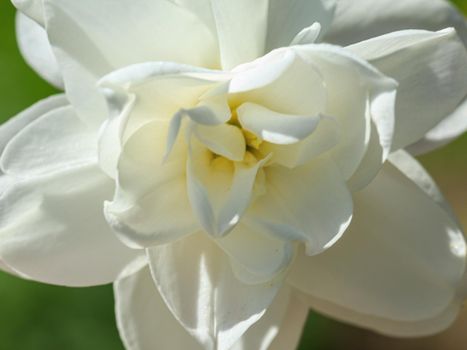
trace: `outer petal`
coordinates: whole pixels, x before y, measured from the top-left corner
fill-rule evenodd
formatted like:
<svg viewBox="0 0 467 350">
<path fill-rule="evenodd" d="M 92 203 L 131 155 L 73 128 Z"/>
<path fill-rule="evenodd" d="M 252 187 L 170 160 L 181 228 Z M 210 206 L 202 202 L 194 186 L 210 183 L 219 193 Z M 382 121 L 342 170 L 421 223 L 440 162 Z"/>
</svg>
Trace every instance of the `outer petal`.
<svg viewBox="0 0 467 350">
<path fill-rule="evenodd" d="M 102 214 L 102 202 L 112 194 L 113 187 L 106 177 L 94 166 L 86 166 L 18 182 L 3 193 L 0 203 L 0 257 L 21 276 L 47 283 L 74 286 L 85 286 L 109 283 L 116 279 L 122 269 L 137 255 L 137 251 L 128 249 L 118 241 L 107 225 Z"/>
<path fill-rule="evenodd" d="M 452 29 L 447 29 L 436 33 L 410 30 L 392 33 L 350 46 L 350 50 L 367 60 L 385 74 L 397 80 L 399 84 L 396 106 L 396 122 L 392 149 L 396 150 L 417 141 L 446 116 L 454 111 L 467 95 L 467 52 L 464 46 Z"/>
<path fill-rule="evenodd" d="M 16 116 L 11 118 L 0 126 L 0 153 L 3 153 L 3 150 L 8 143 L 19 131 L 38 118 L 54 109 L 68 105 L 68 102 L 64 95 L 54 95 L 38 102 L 33 105 Z"/>
<path fill-rule="evenodd" d="M 152 273 L 162 297 L 165 301 L 175 316 L 192 335 L 207 349 L 217 349 L 222 350 L 229 349 L 251 325 L 258 321 L 272 302 L 279 288 L 280 282 L 276 281 L 253 286 L 242 284 L 233 274 L 228 260 L 215 244 L 202 234 L 197 234 L 171 244 L 148 249 Z"/>
<path fill-rule="evenodd" d="M 44 25 L 44 12 L 42 0 L 12 0 L 12 3 L 22 12 L 42 26 Z"/>
<path fill-rule="evenodd" d="M 53 85 L 59 88 L 63 88 L 63 82 L 55 56 L 53 54 L 45 29 L 30 18 L 18 11 L 16 18 L 16 29 L 19 48 L 25 60 L 41 77 Z"/>
<path fill-rule="evenodd" d="M 262 230 L 285 240 L 299 240 L 306 243 L 308 254 L 313 255 L 319 253 L 333 245 L 342 235 L 349 224 L 352 217 L 352 199 L 338 168 L 331 160 L 322 159 L 316 161 L 309 165 L 290 170 L 282 167 L 269 167 L 266 173 L 267 193 L 256 201 L 246 215 L 245 220 L 251 227 Z"/>
<path fill-rule="evenodd" d="M 148 267 L 115 282 L 114 286 L 116 317 L 118 329 L 123 342 L 127 350 L 147 350 L 154 349 L 163 350 L 186 349 L 201 350 L 202 348 L 196 341 L 180 324 L 173 316 L 156 288 Z"/>
<path fill-rule="evenodd" d="M 467 45 L 467 26 L 464 17 L 446 0 L 408 0 L 395 2 L 390 0 L 339 0 L 335 17 L 330 30 L 324 38 L 325 41 L 341 45 L 347 45 L 391 32 L 406 29 L 422 29 L 435 31 L 454 26 Z"/>
<path fill-rule="evenodd" d="M 81 118 L 94 125 L 100 124 L 107 115 L 104 100 L 96 90 L 96 81 L 104 75 L 117 68 L 141 62 L 166 60 L 182 63 L 191 63 L 198 66 L 211 67 L 218 67 L 217 43 L 211 32 L 190 12 L 168 1 L 140 1 L 136 3 L 121 0 L 117 1 L 107 0 L 97 2 L 90 0 L 76 2 L 72 0 L 44 0 L 46 25 L 49 38 L 62 71 L 67 93 L 71 103 L 76 107 Z"/>
<path fill-rule="evenodd" d="M 444 119 L 436 126 L 432 129 L 419 141 L 407 147 L 408 150 L 413 154 L 417 155 L 429 152 L 445 145 L 452 141 L 463 134 L 467 131 L 467 99 L 464 100 L 453 113 Z"/>
<path fill-rule="evenodd" d="M 126 278 L 118 280 L 114 285 L 114 290 L 116 302 L 116 315 L 119 332 L 127 350 L 146 350 L 150 349 L 167 350 L 179 349 L 202 350 L 201 346 L 182 326 L 175 318 L 168 308 L 155 286 L 148 269 L 146 268 Z M 285 287 L 278 295 L 271 306 L 262 318 L 245 333 L 230 350 L 241 350 L 294 349 L 297 345 L 300 338 L 301 331 L 308 312 L 307 306 L 294 296 L 290 295 L 289 288 Z"/>
<path fill-rule="evenodd" d="M 398 323 L 407 325 L 430 324 L 429 320 L 435 320 L 430 329 L 414 329 L 414 335 L 443 329 L 453 319 L 453 313 L 444 319 L 446 309 L 458 310 L 465 296 L 465 256 L 466 246 L 462 234 L 450 216 L 433 201 L 428 195 L 390 164 L 386 164 L 376 179 L 364 190 L 356 194 L 354 219 L 345 237 L 327 252 L 311 258 L 300 255 L 289 276 L 289 282 L 300 290 L 313 297 L 338 306 L 335 311 L 346 309 L 357 315 L 354 320 L 347 314 L 344 319 L 390 334 L 410 334 L 410 329 L 393 326 Z M 371 320 L 384 320 L 370 324 Z M 322 306 L 323 310 L 333 311 Z"/>
<path fill-rule="evenodd" d="M 1 132 L 13 131 L 41 112 L 46 113 L 18 132 L 7 145 L 2 155 L 2 192 L 0 202 L 0 258 L 21 276 L 49 283 L 78 286 L 99 284 L 111 282 L 117 277 L 121 270 L 138 253 L 123 246 L 109 229 L 102 215 L 102 202 L 112 194 L 113 186 L 107 177 L 98 170 L 95 159 L 89 156 L 95 152 L 95 146 L 88 147 L 88 143 L 91 139 L 85 128 L 72 113 L 69 107 L 60 107 L 51 111 L 47 110 L 63 103 L 63 96 L 43 101 L 2 127 Z M 59 147 L 54 143 L 56 139 L 61 141 Z"/>
</svg>

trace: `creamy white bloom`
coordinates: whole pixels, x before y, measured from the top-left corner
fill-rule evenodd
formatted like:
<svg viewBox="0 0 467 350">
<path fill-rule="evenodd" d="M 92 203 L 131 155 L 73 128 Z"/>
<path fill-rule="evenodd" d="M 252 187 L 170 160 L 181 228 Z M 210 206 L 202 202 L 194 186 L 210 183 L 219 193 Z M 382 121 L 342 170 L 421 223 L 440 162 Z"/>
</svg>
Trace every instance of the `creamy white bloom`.
<svg viewBox="0 0 467 350">
<path fill-rule="evenodd" d="M 296 347 L 309 306 L 341 319 L 391 335 L 421 335 L 438 331 L 450 325 L 464 299 L 466 245 L 460 228 L 432 180 L 404 148 L 429 149 L 430 135 L 437 134 L 441 144 L 456 135 L 467 92 L 467 51 L 452 25 L 465 34 L 465 25 L 451 7 L 440 1 L 418 12 L 413 29 L 388 33 L 381 27 L 374 38 L 360 37 L 373 23 L 360 22 L 366 2 L 260 0 L 144 0 L 137 2 L 121 0 L 17 0 L 19 41 L 25 57 L 48 81 L 65 88 L 65 94 L 40 102 L 1 127 L 0 262 L 4 268 L 23 277 L 56 284 L 79 286 L 115 282 L 117 323 L 127 349 L 280 349 Z M 401 13 L 415 4 L 415 0 L 387 15 L 388 29 L 408 29 L 413 23 L 397 22 Z M 430 23 L 431 11 L 442 11 L 444 17 Z M 349 6 L 355 13 L 347 17 Z"/>
</svg>

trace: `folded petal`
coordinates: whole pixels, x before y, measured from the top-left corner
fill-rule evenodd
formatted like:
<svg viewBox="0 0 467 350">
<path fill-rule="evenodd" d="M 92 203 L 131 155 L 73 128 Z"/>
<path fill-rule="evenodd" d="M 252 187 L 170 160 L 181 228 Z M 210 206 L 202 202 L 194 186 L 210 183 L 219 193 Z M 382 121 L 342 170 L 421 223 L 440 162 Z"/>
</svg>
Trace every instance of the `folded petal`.
<svg viewBox="0 0 467 350">
<path fill-rule="evenodd" d="M 216 238 L 226 235 L 236 226 L 247 209 L 253 196 L 255 183 L 258 173 L 269 158 L 258 160 L 250 153 L 246 154 L 244 162 L 233 162 L 222 157 L 218 157 L 198 141 L 194 139 L 191 143 L 187 164 L 187 183 L 188 195 L 193 211 L 204 230 Z"/>
<path fill-rule="evenodd" d="M 230 258 L 234 274 L 243 282 L 249 284 L 254 284 L 265 283 L 275 278 L 278 274 L 286 269 L 293 257 L 294 249 L 294 245 L 290 242 L 276 238 L 266 232 L 262 232 L 255 228 L 251 228 L 243 224 L 239 224 L 228 236 L 214 240 Z"/>
<path fill-rule="evenodd" d="M 187 234 L 195 232 L 199 227 L 192 213 L 192 209 L 188 200 L 185 172 L 186 154 L 176 146 L 173 152 L 177 155 L 163 163 L 167 133 L 169 122 L 165 120 L 156 120 L 135 131 L 124 145 L 119 160 L 117 168 L 117 189 L 113 200 L 105 205 L 105 214 L 109 223 L 125 243 L 133 247 L 146 247 L 175 240 Z M 151 151 L 151 157 L 146 153 Z"/>
<path fill-rule="evenodd" d="M 65 106 L 69 104 L 64 95 L 59 94 L 49 97 L 38 102 L 23 111 L 19 114 L 12 118 L 11 118 L 0 126 L 0 153 L 3 153 L 4 148 L 13 137 L 30 123 L 47 113 L 57 108 Z"/>
<path fill-rule="evenodd" d="M 12 0 L 13 5 L 19 10 L 38 23 L 39 25 L 44 26 L 44 10 L 42 0 Z"/>
<path fill-rule="evenodd" d="M 453 219 L 424 191 L 396 168 L 388 163 L 368 187 L 354 195 L 354 218 L 345 236 L 331 249 L 315 257 L 309 257 L 299 254 L 287 281 L 303 292 L 338 307 L 335 311 L 350 310 L 357 317 L 343 316 L 348 321 L 389 334 L 410 334 L 410 329 L 404 329 L 403 325 L 429 324 L 429 328 L 414 330 L 414 335 L 444 329 L 453 317 L 452 312 L 446 319 L 438 319 L 447 309 L 458 310 L 465 297 L 465 261 L 466 245 L 461 232 Z M 443 321 L 439 323 L 430 323 L 430 320 Z M 338 312 L 334 317 L 340 317 Z"/>
<path fill-rule="evenodd" d="M 96 165 L 90 164 L 86 166 L 73 167 L 37 177 L 19 180 L 3 192 L 0 202 L 0 257 L 21 276 L 47 283 L 71 286 L 85 286 L 109 283 L 116 279 L 121 271 L 138 253 L 120 243 L 108 226 L 102 213 L 103 201 L 111 196 L 113 189 L 112 183 L 99 170 Z"/>
<path fill-rule="evenodd" d="M 415 143 L 406 148 L 413 154 L 418 155 L 430 152 L 447 144 L 463 134 L 467 131 L 467 118 L 464 117 L 467 115 L 467 97 L 460 104 L 454 112 L 445 118 L 437 125 L 432 129 L 421 139 Z"/>
<path fill-rule="evenodd" d="M 305 116 L 285 114 L 278 113 L 256 104 L 250 103 L 245 103 L 237 108 L 238 118 L 242 128 L 251 132 L 262 140 L 276 144 L 284 145 L 296 143 L 310 135 L 316 128 L 320 120 L 320 116 Z"/>
<path fill-rule="evenodd" d="M 96 163 L 96 132 L 90 129 L 79 120 L 71 106 L 64 106 L 51 110 L 30 123 L 15 135 L 6 146 L 0 158 L 0 167 L 4 173 L 22 178 L 41 175 L 75 166 L 82 164 Z"/>
<path fill-rule="evenodd" d="M 266 176 L 267 193 L 263 196 L 258 198 L 245 217 L 245 223 L 254 228 L 259 229 L 284 240 L 297 240 L 305 242 L 307 247 L 307 254 L 312 255 L 317 254 L 330 247 L 342 236 L 352 218 L 352 199 L 338 168 L 331 160 L 319 159 L 308 165 L 290 170 L 282 167 L 271 167 L 267 169 Z"/>
<path fill-rule="evenodd" d="M 435 31 L 454 26 L 467 45 L 467 27 L 464 16 L 447 1 L 443 0 L 407 0 L 396 3 L 390 0 L 339 0 L 336 13 L 330 30 L 324 38 L 325 41 L 340 45 L 347 45 L 395 31 L 409 29 L 422 29 Z"/>
<path fill-rule="evenodd" d="M 191 335 L 207 349 L 213 349 L 226 350 L 231 348 L 247 329 L 260 319 L 273 300 L 280 286 L 280 281 L 273 281 L 265 284 L 247 285 L 240 282 L 233 274 L 228 259 L 220 249 L 204 234 L 196 234 L 171 244 L 148 249 L 151 270 L 158 289 L 171 311 Z"/>
<path fill-rule="evenodd" d="M 25 60 L 40 76 L 51 84 L 58 88 L 63 89 L 63 80 L 60 73 L 57 61 L 52 51 L 45 29 L 30 18 L 18 11 L 16 18 L 16 29 L 18 46 Z"/>
<path fill-rule="evenodd" d="M 122 340 L 127 350 L 142 350 L 155 349 L 162 350 L 185 349 L 201 350 L 202 348 L 196 341 L 181 325 L 174 317 L 157 290 L 148 267 L 147 267 L 125 278 L 117 280 L 114 284 L 114 288 L 117 326 Z"/>
<path fill-rule="evenodd" d="M 124 0 L 114 1 L 74 1 L 44 0 L 47 33 L 60 67 L 62 71 L 67 93 L 71 103 L 76 107 L 80 116 L 90 124 L 99 125 L 106 116 L 105 102 L 96 89 L 96 80 L 113 70 L 136 63 L 154 61 L 172 61 L 180 63 L 189 63 L 203 67 L 218 67 L 217 43 L 209 29 L 189 11 L 168 1 L 146 1 L 131 5 Z"/>
<path fill-rule="evenodd" d="M 392 33 L 350 46 L 350 50 L 367 60 L 385 74 L 395 79 L 399 84 L 396 105 L 396 122 L 392 149 L 397 150 L 413 143 L 422 138 L 425 133 L 435 126 L 445 117 L 453 112 L 467 95 L 467 50 L 452 28 L 438 32 L 431 32 L 410 30 Z"/>
</svg>

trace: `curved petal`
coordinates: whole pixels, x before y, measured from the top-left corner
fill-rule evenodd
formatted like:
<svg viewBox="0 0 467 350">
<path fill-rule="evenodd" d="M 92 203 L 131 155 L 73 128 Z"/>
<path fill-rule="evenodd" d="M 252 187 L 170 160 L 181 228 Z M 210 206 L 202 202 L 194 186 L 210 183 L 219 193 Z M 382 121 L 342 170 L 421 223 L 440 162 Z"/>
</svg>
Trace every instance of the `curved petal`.
<svg viewBox="0 0 467 350">
<path fill-rule="evenodd" d="M 130 137 L 123 146 L 118 165 L 117 189 L 114 197 L 111 202 L 106 203 L 105 210 L 106 218 L 111 226 L 125 243 L 133 247 L 145 247 L 172 241 L 196 231 L 199 227 L 193 215 L 188 199 L 185 173 L 186 155 L 178 144 L 173 152 L 178 155 L 163 163 L 168 126 L 168 121 L 156 120 L 143 126 Z M 152 152 L 149 158 L 147 151 Z"/>
<path fill-rule="evenodd" d="M 52 110 L 33 121 L 16 134 L 6 146 L 0 158 L 0 166 L 3 172 L 22 178 L 41 175 L 81 164 L 96 163 L 96 136 L 93 130 L 88 129 L 76 116 L 71 106 L 64 106 Z"/>
<path fill-rule="evenodd" d="M 321 35 L 323 35 L 329 28 L 333 19 L 337 1 L 331 0 L 269 0 L 269 8 L 268 29 L 266 43 L 266 51 L 281 47 L 289 46 L 293 39 L 302 32 L 305 28 L 309 28 L 313 23 L 318 22 L 320 25 Z"/>
<path fill-rule="evenodd" d="M 89 0 L 76 2 L 72 0 L 44 0 L 47 34 L 62 71 L 68 97 L 82 119 L 93 125 L 99 125 L 107 115 L 104 101 L 96 88 L 96 80 L 115 69 L 141 62 L 158 61 L 172 61 L 180 63 L 188 63 L 203 67 L 218 67 L 217 43 L 209 29 L 190 12 L 168 1 L 140 1 L 136 4 L 130 4 L 123 0 L 106 0 L 97 2 Z"/>
<path fill-rule="evenodd" d="M 60 94 L 49 97 L 38 102 L 23 111 L 19 114 L 12 118 L 11 118 L 0 126 L 0 155 L 8 143 L 15 135 L 33 121 L 45 114 L 57 108 L 65 106 L 69 104 L 64 95 Z"/>
<path fill-rule="evenodd" d="M 196 341 L 180 324 L 173 316 L 156 288 L 148 267 L 147 267 L 125 278 L 117 280 L 114 284 L 115 305 L 117 326 L 122 340 L 127 350 L 145 350 L 154 349 L 163 350 L 186 349 L 201 350 L 202 348 Z"/>
<path fill-rule="evenodd" d="M 250 226 L 272 234 L 283 240 L 297 240 L 305 242 L 307 247 L 307 254 L 312 255 L 317 254 L 330 247 L 342 236 L 352 218 L 352 198 L 336 165 L 331 160 L 319 159 L 309 165 L 289 170 L 282 167 L 269 167 L 266 172 L 267 184 L 267 194 L 257 199 L 245 217 L 245 222 Z"/>
<path fill-rule="evenodd" d="M 316 298 L 362 315 L 367 315 L 371 318 L 386 320 L 388 325 L 399 323 L 414 324 L 437 318 L 453 305 L 458 309 L 465 297 L 465 264 L 466 246 L 463 236 L 456 224 L 446 212 L 423 191 L 393 166 L 386 162 L 385 167 L 368 187 L 354 196 L 355 208 L 353 221 L 346 234 L 333 248 L 315 257 L 307 257 L 303 254 L 299 255 L 287 281 L 303 292 Z M 381 332 L 392 332 L 385 328 L 385 322 L 371 325 Z M 361 321 L 357 318 L 353 321 L 357 323 Z M 360 324 L 368 327 L 368 322 Z"/>
<path fill-rule="evenodd" d="M 240 282 L 233 274 L 228 260 L 221 250 L 203 234 L 195 234 L 171 244 L 148 249 L 152 274 L 160 293 L 174 315 L 188 331 L 206 348 L 213 348 L 221 350 L 228 350 L 243 335 L 246 330 L 260 319 L 273 300 L 280 286 L 280 279 L 265 284 L 247 285 Z"/>
<path fill-rule="evenodd" d="M 445 118 L 425 135 L 422 139 L 406 148 L 408 150 L 413 154 L 418 155 L 430 152 L 447 144 L 463 134 L 467 131 L 467 118 L 465 117 L 467 114 L 467 99 L 466 97 L 452 114 Z"/>
<path fill-rule="evenodd" d="M 127 248 L 117 240 L 105 221 L 102 212 L 103 201 L 113 194 L 113 186 L 106 176 L 101 173 L 95 165 L 89 164 L 33 178 L 18 180 L 3 193 L 0 202 L 0 257 L 21 276 L 47 283 L 71 286 L 85 286 L 109 283 L 115 280 L 125 266 L 137 255 L 138 251 Z"/>
<path fill-rule="evenodd" d="M 320 45 L 304 45 L 296 47 L 296 51 L 304 61 L 315 66 L 321 75 L 327 91 L 327 104 L 323 114 L 336 119 L 342 131 L 339 142 L 330 152 L 332 156 L 340 168 L 347 181 L 357 170 L 364 157 L 369 145 L 371 133 L 371 123 L 374 122 L 379 132 L 379 141 L 384 147 L 387 154 L 391 141 L 394 118 L 394 100 L 397 83 L 380 72 L 367 62 L 361 59 L 347 50 L 339 47 L 322 44 Z"/>
<path fill-rule="evenodd" d="M 258 173 L 269 158 L 258 160 L 248 152 L 243 162 L 233 162 L 224 158 L 216 156 L 203 145 L 196 140 L 191 141 L 191 145 L 187 163 L 187 185 L 188 195 L 193 211 L 204 230 L 214 237 L 220 237 L 226 235 L 236 226 L 247 209 L 253 196 L 255 183 Z"/>
<path fill-rule="evenodd" d="M 280 240 L 272 236 L 243 224 L 239 224 L 230 234 L 225 237 L 214 240 L 230 258 L 234 274 L 243 282 L 249 284 L 258 284 L 270 281 L 287 267 L 291 261 L 294 253 L 294 248 L 293 244 L 284 240 Z"/>
<path fill-rule="evenodd" d="M 262 106 L 252 103 L 245 103 L 237 108 L 238 119 L 242 127 L 255 135 L 265 141 L 276 144 L 284 145 L 296 143 L 302 140 L 311 134 L 316 128 L 320 120 L 320 116 L 303 116 L 278 113 Z"/>
<path fill-rule="evenodd" d="M 44 26 L 44 10 L 42 0 L 12 0 L 12 2 L 15 7 L 37 23 L 42 26 Z"/>
<path fill-rule="evenodd" d="M 367 60 L 385 74 L 397 80 L 399 84 L 396 105 L 396 122 L 392 149 L 397 150 L 417 141 L 429 130 L 454 111 L 467 95 L 467 51 L 452 28 L 438 32 L 431 32 L 411 30 L 396 32 L 355 44 L 347 48 Z"/>
<path fill-rule="evenodd" d="M 435 31 L 454 26 L 467 45 L 467 26 L 463 16 L 455 7 L 445 0 L 407 0 L 396 2 L 389 0 L 339 0 L 335 17 L 330 30 L 324 38 L 325 41 L 344 46 L 395 31 L 409 29 L 421 29 Z"/>
<path fill-rule="evenodd" d="M 63 89 L 63 80 L 55 57 L 53 54 L 45 29 L 34 21 L 20 12 L 18 12 L 16 18 L 16 28 L 18 47 L 27 63 L 44 79 L 57 88 Z"/>
</svg>

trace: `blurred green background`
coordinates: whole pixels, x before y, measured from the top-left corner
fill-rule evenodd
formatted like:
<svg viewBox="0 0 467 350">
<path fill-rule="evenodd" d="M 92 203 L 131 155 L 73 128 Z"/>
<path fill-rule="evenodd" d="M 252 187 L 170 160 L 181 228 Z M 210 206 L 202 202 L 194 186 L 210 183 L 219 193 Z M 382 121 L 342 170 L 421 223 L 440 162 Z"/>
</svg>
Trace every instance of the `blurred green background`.
<svg viewBox="0 0 467 350">
<path fill-rule="evenodd" d="M 23 280 L 0 272 L 0 350 L 95 350 L 123 350 L 115 325 L 112 288 L 108 286 L 78 289 L 51 286 Z M 449 330 L 437 336 L 418 340 L 403 340 L 391 339 L 333 321 L 313 313 L 310 317 L 305 330 L 300 350 L 338 350 L 342 349 L 375 350 L 389 349 L 394 350 L 456 350 L 467 349 L 467 315 L 462 315 L 457 323 Z M 57 92 L 36 75 L 24 62 L 17 50 L 14 31 L 14 10 L 9 0 L 0 0 L 0 88 L 1 94 L 0 121 L 4 121 L 40 99 Z M 463 225 L 467 228 L 467 134 L 450 145 L 420 159 L 437 181 L 461 218 Z M 467 15 L 467 0 L 453 0 L 458 5 Z"/>
</svg>

